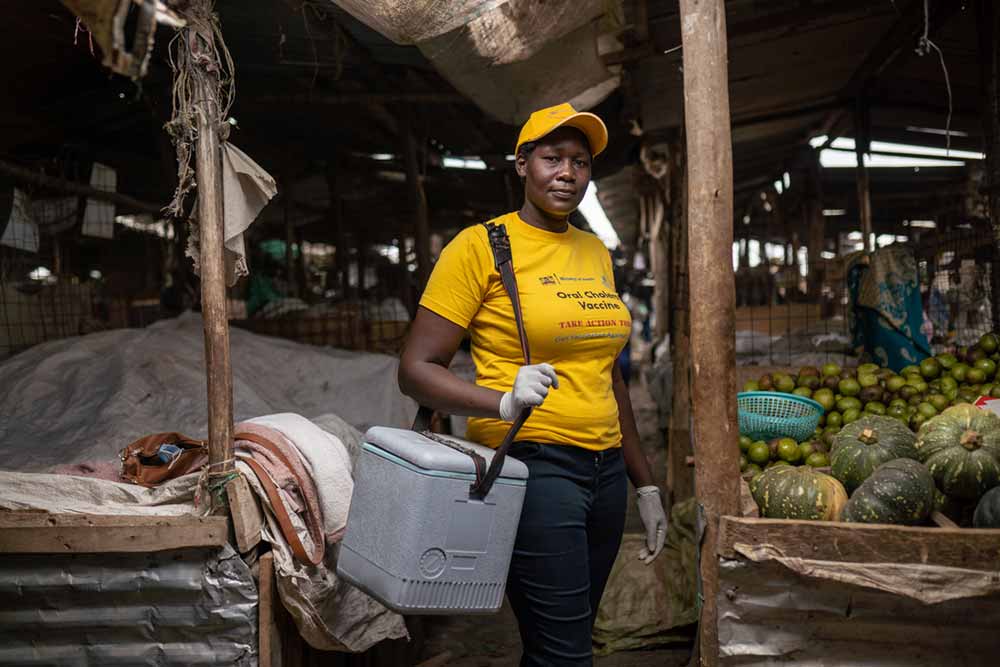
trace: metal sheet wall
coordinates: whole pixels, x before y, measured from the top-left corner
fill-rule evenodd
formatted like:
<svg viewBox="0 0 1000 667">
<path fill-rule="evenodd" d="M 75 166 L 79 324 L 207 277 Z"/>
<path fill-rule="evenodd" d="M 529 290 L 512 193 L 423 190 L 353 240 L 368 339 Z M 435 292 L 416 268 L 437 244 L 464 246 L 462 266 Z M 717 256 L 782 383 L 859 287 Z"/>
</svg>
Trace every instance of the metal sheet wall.
<svg viewBox="0 0 1000 667">
<path fill-rule="evenodd" d="M 0 665 L 24 667 L 31 665 L 178 665 L 234 665 L 250 667 L 257 666 L 257 590 L 248 567 L 229 546 L 218 549 L 187 549 L 144 554 L 7 554 L 0 556 Z"/>
<path fill-rule="evenodd" d="M 996 628 L 1000 627 L 1000 595 L 977 597 L 926 605 L 915 600 L 877 590 L 802 576 L 774 562 L 755 563 L 748 560 L 720 558 L 720 589 L 718 598 L 720 665 L 761 667 L 794 663 L 798 667 L 912 667 L 918 665 L 930 667 L 995 667 L 1000 646 Z"/>
</svg>

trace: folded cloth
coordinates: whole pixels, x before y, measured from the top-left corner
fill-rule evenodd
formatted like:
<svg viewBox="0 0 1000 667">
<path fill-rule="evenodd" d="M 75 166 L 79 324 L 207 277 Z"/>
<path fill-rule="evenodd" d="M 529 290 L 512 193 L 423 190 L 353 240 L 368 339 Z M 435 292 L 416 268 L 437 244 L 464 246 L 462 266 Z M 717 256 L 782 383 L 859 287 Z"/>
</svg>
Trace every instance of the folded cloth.
<svg viewBox="0 0 1000 667">
<path fill-rule="evenodd" d="M 323 533 L 323 517 L 314 479 L 302 460 L 296 447 L 279 431 L 258 423 L 243 422 L 234 426 L 236 458 L 246 463 L 255 473 L 266 493 L 266 500 L 278 520 L 285 538 L 299 558 L 314 564 L 322 561 L 325 548 L 325 541 Z M 305 530 L 301 530 L 291 518 L 300 514 Z"/>
<path fill-rule="evenodd" d="M 341 539 L 346 528 L 348 512 L 353 489 L 352 465 L 349 453 L 343 442 L 301 415 L 290 413 L 281 413 L 254 418 L 244 424 L 257 424 L 278 431 L 292 443 L 302 458 L 314 481 L 322 516 L 323 528 L 327 545 L 331 546 Z"/>
<path fill-rule="evenodd" d="M 222 142 L 222 171 L 224 206 L 224 237 L 227 285 L 232 286 L 241 277 L 249 274 L 243 235 L 261 211 L 278 191 L 274 179 L 248 156 L 229 142 Z M 187 256 L 193 259 L 195 273 L 200 275 L 200 258 L 199 233 L 191 233 L 188 238 Z"/>
</svg>

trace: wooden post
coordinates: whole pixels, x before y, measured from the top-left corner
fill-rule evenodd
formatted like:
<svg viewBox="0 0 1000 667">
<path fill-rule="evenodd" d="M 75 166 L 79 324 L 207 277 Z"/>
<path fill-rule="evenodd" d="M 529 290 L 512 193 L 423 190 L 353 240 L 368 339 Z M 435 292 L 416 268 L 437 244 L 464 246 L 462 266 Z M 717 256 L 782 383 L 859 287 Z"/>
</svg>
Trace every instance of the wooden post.
<svg viewBox="0 0 1000 667">
<path fill-rule="evenodd" d="M 274 577 L 273 552 L 268 552 L 260 557 L 258 561 L 258 590 L 259 594 L 258 613 L 258 651 L 259 667 L 273 667 L 275 661 L 272 654 L 273 646 L 273 634 L 275 630 L 275 605 L 283 604 L 276 599 Z"/>
<path fill-rule="evenodd" d="M 818 154 L 810 149 L 807 157 L 808 163 L 804 171 L 806 186 L 806 192 L 803 204 L 803 208 L 805 215 L 805 221 L 809 231 L 808 240 L 808 293 L 811 299 L 818 300 L 821 293 L 823 276 L 820 268 L 823 264 L 822 256 L 825 240 L 825 219 L 823 214 L 821 170 L 818 158 Z"/>
<path fill-rule="evenodd" d="M 285 264 L 287 296 L 295 297 L 299 296 L 297 286 L 294 253 L 294 247 L 296 234 L 292 219 L 293 201 L 293 190 L 289 176 L 285 183 L 283 214 L 285 227 Z"/>
<path fill-rule="evenodd" d="M 693 454 L 691 439 L 691 394 L 690 377 L 691 359 L 689 309 L 687 196 L 687 173 L 685 159 L 685 143 L 678 141 L 672 157 L 672 169 L 675 175 L 671 180 L 671 297 L 671 356 L 673 373 L 671 407 L 668 429 L 667 493 L 671 505 L 694 496 L 694 472 L 685 460 Z"/>
<path fill-rule="evenodd" d="M 337 287 L 341 290 L 341 296 L 346 298 L 349 287 L 349 274 L 350 256 L 343 215 L 343 205 L 341 179 L 342 172 L 339 161 L 335 159 L 326 171 L 326 177 L 330 202 L 330 215 L 335 237 L 335 270 Z"/>
<path fill-rule="evenodd" d="M 198 188 L 198 225 L 200 236 L 200 255 L 202 307 L 207 375 L 208 407 L 209 464 L 211 474 L 225 474 L 234 470 L 233 451 L 233 413 L 232 380 L 226 290 L 224 244 L 224 222 L 221 153 L 218 131 L 219 104 L 216 91 L 207 73 L 199 70 L 196 83 L 198 96 L 197 115 L 198 140 L 196 146 L 196 169 Z"/>
<path fill-rule="evenodd" d="M 988 189 L 988 207 L 993 234 L 993 263 L 991 272 L 992 316 L 994 330 L 1000 330 L 1000 46 L 996 41 L 1000 36 L 1000 5 L 994 0 L 980 0 L 977 4 L 977 18 L 979 50 L 979 62 L 981 66 L 981 78 L 985 95 L 983 110 L 983 125 L 986 151 L 986 173 L 985 184 Z"/>
<path fill-rule="evenodd" d="M 668 260 L 669 255 L 668 236 L 669 227 L 665 195 L 658 187 L 654 193 L 646 196 L 644 208 L 649 232 L 649 244 L 650 264 L 654 279 L 653 308 L 655 315 L 655 323 L 654 340 L 662 340 L 669 332 L 669 317 L 670 301 L 669 297 L 670 283 Z"/>
<path fill-rule="evenodd" d="M 514 190 L 512 180 L 513 176 L 509 168 L 504 168 L 502 176 L 506 202 L 507 206 L 507 211 L 514 211 L 518 209 L 517 203 L 515 199 Z"/>
<path fill-rule="evenodd" d="M 707 667 L 718 665 L 718 628 L 717 624 L 718 560 L 716 553 L 720 517 L 739 513 L 739 474 L 735 396 L 735 352 L 734 339 L 735 293 L 731 259 L 733 232 L 733 184 L 725 7 L 723 0 L 680 0 L 680 16 L 684 66 L 685 124 L 687 133 L 689 268 L 691 331 L 693 440 L 695 449 L 695 490 L 705 523 L 699 562 L 703 597 L 699 626 L 700 663 Z"/>
<path fill-rule="evenodd" d="M 861 227 L 866 252 L 873 252 L 872 227 L 872 215 L 869 176 L 863 157 L 869 153 L 869 131 L 867 119 L 867 112 L 863 98 L 859 97 L 857 103 L 855 117 L 855 149 L 857 161 L 856 177 Z"/>
<path fill-rule="evenodd" d="M 417 161 L 417 150 L 416 141 L 412 129 L 408 128 L 405 135 L 404 157 L 407 179 L 414 219 L 415 235 L 415 246 L 417 261 L 418 292 L 421 292 L 429 279 L 431 267 L 430 250 L 430 235 L 427 205 L 422 176 L 419 171 Z"/>
</svg>

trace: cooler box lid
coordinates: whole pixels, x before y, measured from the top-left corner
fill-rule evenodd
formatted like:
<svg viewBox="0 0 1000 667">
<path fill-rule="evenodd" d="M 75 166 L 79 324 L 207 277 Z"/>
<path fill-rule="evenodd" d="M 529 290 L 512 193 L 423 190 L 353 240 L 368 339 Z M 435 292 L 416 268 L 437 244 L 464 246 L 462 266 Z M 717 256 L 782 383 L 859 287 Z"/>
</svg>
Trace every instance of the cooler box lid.
<svg viewBox="0 0 1000 667">
<path fill-rule="evenodd" d="M 421 434 L 411 430 L 376 426 L 369 429 L 365 435 L 365 442 L 401 459 L 423 470 L 475 475 L 476 471 L 472 458 L 466 454 L 440 443 L 434 441 Z M 528 470 L 524 463 L 507 456 L 501 471 L 500 478 L 523 480 L 528 479 Z M 456 442 L 475 451 L 483 457 L 488 465 L 492 460 L 495 450 L 451 436 L 438 435 L 438 437 Z"/>
</svg>

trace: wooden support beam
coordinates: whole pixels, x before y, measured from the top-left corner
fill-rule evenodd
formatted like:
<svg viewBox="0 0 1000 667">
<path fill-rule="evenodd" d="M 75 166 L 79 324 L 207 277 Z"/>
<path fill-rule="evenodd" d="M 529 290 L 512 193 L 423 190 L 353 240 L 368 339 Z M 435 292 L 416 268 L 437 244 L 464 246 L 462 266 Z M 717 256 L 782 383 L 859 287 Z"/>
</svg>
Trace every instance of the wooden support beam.
<svg viewBox="0 0 1000 667">
<path fill-rule="evenodd" d="M 115 553 L 159 551 L 182 548 L 223 546 L 228 540 L 228 519 L 221 516 L 206 517 L 184 516 L 173 517 L 157 516 L 126 516 L 75 514 L 51 514 L 44 512 L 15 512 L 0 512 L 0 553 Z"/>
<path fill-rule="evenodd" d="M 720 516 L 738 514 L 740 486 L 738 451 L 733 445 L 738 435 L 735 404 L 735 353 L 734 342 L 735 290 L 731 261 L 733 234 L 733 180 L 725 5 L 723 0 L 680 0 L 688 176 L 688 208 L 692 378 L 693 438 L 698 465 L 695 469 L 695 491 L 705 520 L 700 564 L 703 598 L 699 627 L 700 663 L 707 667 L 713 667 L 719 663 L 716 596 L 718 589 L 718 567 L 716 552 Z"/>
<path fill-rule="evenodd" d="M 296 231 L 292 211 L 294 204 L 294 191 L 291 176 L 285 180 L 285 195 L 283 203 L 283 214 L 285 230 L 285 276 L 288 292 L 287 296 L 298 297 L 294 252 L 296 237 Z"/>
<path fill-rule="evenodd" d="M 104 191 L 87 185 L 43 174 L 22 166 L 0 159 L 0 172 L 10 176 L 20 183 L 56 190 L 69 194 L 88 197 L 95 200 L 112 203 L 130 210 L 162 215 L 163 205 L 148 202 L 115 192 Z"/>
<path fill-rule="evenodd" d="M 430 250 L 430 229 L 426 196 L 424 190 L 423 177 L 419 169 L 417 159 L 417 141 L 411 126 L 405 131 L 404 146 L 404 154 L 407 182 L 413 216 L 415 235 L 415 247 L 417 258 L 417 266 L 418 292 L 422 292 L 430 276 L 431 265 Z"/>
<path fill-rule="evenodd" d="M 807 290 L 811 299 L 819 299 L 824 275 L 821 269 L 823 262 L 821 255 L 825 247 L 825 218 L 823 214 L 823 197 L 821 171 L 817 152 L 809 150 L 805 157 L 807 162 L 803 171 L 806 192 L 803 202 L 804 221 L 808 229 L 808 261 Z"/>
<path fill-rule="evenodd" d="M 275 620 L 276 605 L 282 604 L 276 595 L 275 584 L 275 574 L 273 560 L 273 552 L 269 552 L 262 555 L 258 561 L 258 667 L 272 667 L 276 664 L 281 664 L 279 652 L 277 661 L 273 653 L 275 648 L 273 640 L 277 631 Z"/>
<path fill-rule="evenodd" d="M 863 98 L 859 98 L 854 118 L 855 136 L 855 151 L 857 162 L 856 173 L 859 213 L 864 244 L 867 252 L 874 252 L 872 234 L 872 216 L 870 182 L 868 171 L 864 158 L 870 151 L 870 146 L 868 130 L 867 113 L 864 103 Z"/>
<path fill-rule="evenodd" d="M 688 252 L 687 181 L 686 149 L 682 139 L 675 143 L 672 157 L 670 246 L 670 319 L 672 375 L 671 409 L 668 427 L 667 480 L 666 485 L 670 506 L 694 496 L 694 474 L 685 461 L 693 454 L 691 436 L 691 363 Z"/>
<path fill-rule="evenodd" d="M 336 284 L 340 289 L 342 295 L 346 295 L 349 286 L 348 282 L 349 272 L 349 255 L 346 228 L 343 213 L 342 163 L 338 155 L 327 168 L 326 175 L 330 205 L 329 217 L 334 231 L 335 247 L 334 263 L 336 276 Z"/>
<path fill-rule="evenodd" d="M 654 281 L 653 300 L 653 311 L 657 314 L 654 334 L 655 340 L 663 340 L 669 333 L 669 318 L 659 316 L 660 313 L 667 314 L 670 310 L 669 239 L 670 223 L 666 199 L 667 193 L 663 193 L 658 190 L 645 197 L 641 207 L 646 220 L 645 228 L 649 230 L 649 259 Z M 677 175 L 671 173 L 671 178 Z"/>
<path fill-rule="evenodd" d="M 196 79 L 197 102 L 196 111 L 198 135 L 196 146 L 196 169 L 198 188 L 198 226 L 200 235 L 202 315 L 204 331 L 208 402 L 209 465 L 212 475 L 227 474 L 234 470 L 232 377 L 227 309 L 224 245 L 224 221 L 221 152 L 218 130 L 219 102 L 211 73 L 198 69 Z"/>
</svg>

